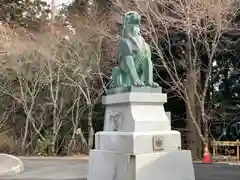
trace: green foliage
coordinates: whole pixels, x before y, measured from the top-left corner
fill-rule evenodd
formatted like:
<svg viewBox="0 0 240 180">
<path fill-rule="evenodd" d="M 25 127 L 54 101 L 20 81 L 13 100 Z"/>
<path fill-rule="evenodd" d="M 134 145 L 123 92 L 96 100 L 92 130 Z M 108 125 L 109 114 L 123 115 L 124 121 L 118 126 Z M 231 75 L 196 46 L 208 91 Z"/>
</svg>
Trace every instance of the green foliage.
<svg viewBox="0 0 240 180">
<path fill-rule="evenodd" d="M 35 150 L 36 152 L 35 153 L 40 156 L 46 156 L 51 155 L 55 152 L 51 152 L 52 140 L 51 142 L 52 138 L 51 134 L 50 134 L 46 136 L 44 140 L 43 138 L 43 140 L 39 138 L 38 140 L 37 138 L 36 150 Z"/>
</svg>

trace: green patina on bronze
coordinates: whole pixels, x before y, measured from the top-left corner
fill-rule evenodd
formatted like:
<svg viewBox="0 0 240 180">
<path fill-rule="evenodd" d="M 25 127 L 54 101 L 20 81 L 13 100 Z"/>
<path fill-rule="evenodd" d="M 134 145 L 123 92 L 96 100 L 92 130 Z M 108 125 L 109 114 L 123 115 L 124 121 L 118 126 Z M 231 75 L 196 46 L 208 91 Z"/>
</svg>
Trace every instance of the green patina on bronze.
<svg viewBox="0 0 240 180">
<path fill-rule="evenodd" d="M 140 35 L 140 26 L 141 16 L 137 12 L 132 11 L 125 13 L 124 18 L 122 36 L 119 45 L 117 53 L 118 61 L 118 66 L 114 67 L 112 71 L 112 79 L 111 88 L 118 88 L 116 89 L 122 88 L 124 89 L 131 86 L 142 87 L 148 86 L 154 88 L 160 87 L 157 83 L 153 81 L 153 64 L 151 58 L 151 53 L 149 45 L 145 42 L 144 38 Z"/>
</svg>

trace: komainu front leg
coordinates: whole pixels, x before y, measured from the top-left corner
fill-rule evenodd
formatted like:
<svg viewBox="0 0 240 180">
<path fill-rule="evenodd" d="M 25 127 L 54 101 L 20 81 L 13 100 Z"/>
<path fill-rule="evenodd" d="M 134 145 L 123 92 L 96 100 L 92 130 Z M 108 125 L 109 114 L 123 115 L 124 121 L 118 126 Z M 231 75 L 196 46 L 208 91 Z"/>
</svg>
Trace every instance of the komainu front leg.
<svg viewBox="0 0 240 180">
<path fill-rule="evenodd" d="M 124 57 L 123 58 L 121 64 L 122 62 L 122 68 L 125 70 L 126 74 L 125 74 L 131 81 L 131 85 L 142 87 L 140 86 L 144 86 L 144 82 L 140 80 L 139 76 L 138 76 L 134 61 L 132 56 L 126 56 Z"/>
<path fill-rule="evenodd" d="M 159 87 L 159 84 L 153 81 L 153 64 L 150 58 L 146 58 L 143 63 L 142 65 L 143 77 L 144 81 L 146 86 L 155 87 Z"/>
<path fill-rule="evenodd" d="M 131 80 L 128 74 L 121 68 L 117 66 L 113 68 L 112 73 L 112 82 L 110 86 L 111 88 L 122 87 L 127 87 L 132 85 L 131 82 Z"/>
<path fill-rule="evenodd" d="M 124 86 L 123 78 L 122 76 L 122 72 L 120 68 L 120 67 L 117 66 L 113 68 L 112 73 L 112 79 L 111 88 L 121 87 Z"/>
</svg>

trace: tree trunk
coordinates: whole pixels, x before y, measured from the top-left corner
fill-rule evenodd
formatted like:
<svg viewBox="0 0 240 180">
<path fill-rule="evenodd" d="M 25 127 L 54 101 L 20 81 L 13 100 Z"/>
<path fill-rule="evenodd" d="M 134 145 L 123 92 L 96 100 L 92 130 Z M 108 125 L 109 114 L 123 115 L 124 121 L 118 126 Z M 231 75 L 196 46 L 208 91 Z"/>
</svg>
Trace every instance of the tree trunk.
<svg viewBox="0 0 240 180">
<path fill-rule="evenodd" d="M 195 91 L 196 93 L 196 81 L 192 75 L 189 75 L 188 79 L 187 88 L 187 92 L 186 96 L 187 96 L 186 112 L 186 116 L 187 136 L 187 146 L 189 150 L 191 150 L 192 155 L 193 159 L 199 159 L 200 156 L 201 158 L 201 146 L 202 142 L 198 131 L 197 130 L 196 126 L 193 121 L 196 121 L 198 127 L 201 127 L 201 113 L 199 104 L 196 98 Z"/>
<path fill-rule="evenodd" d="M 203 143 L 202 139 L 201 139 L 199 134 L 197 132 L 196 127 L 195 129 L 196 133 L 197 137 L 196 136 L 197 151 L 197 158 L 202 158 Z M 201 130 L 202 128 L 202 122 L 201 110 L 200 108 L 201 106 L 198 100 L 196 103 L 196 121 L 198 125 L 200 128 Z"/>
<path fill-rule="evenodd" d="M 186 121 L 187 129 L 187 146 L 189 150 L 191 150 L 192 155 L 193 159 L 198 159 L 199 157 L 199 143 L 201 143 L 201 140 L 199 135 L 196 129 L 195 123 L 194 125 L 191 115 L 190 117 L 190 114 L 188 109 L 187 111 L 187 118 L 186 116 L 187 122 Z M 196 121 L 198 121 L 197 119 Z"/>
</svg>

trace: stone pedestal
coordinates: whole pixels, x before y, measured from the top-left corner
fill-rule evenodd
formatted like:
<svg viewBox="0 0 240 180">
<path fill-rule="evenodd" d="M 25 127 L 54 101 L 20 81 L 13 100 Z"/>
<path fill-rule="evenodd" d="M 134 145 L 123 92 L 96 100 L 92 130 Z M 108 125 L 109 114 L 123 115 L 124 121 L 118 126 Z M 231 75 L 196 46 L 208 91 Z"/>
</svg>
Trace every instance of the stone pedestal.
<svg viewBox="0 0 240 180">
<path fill-rule="evenodd" d="M 181 150 L 181 137 L 179 131 L 171 131 L 171 124 L 169 118 L 164 110 L 163 104 L 167 102 L 167 96 L 161 92 L 161 88 L 154 89 L 150 88 L 136 88 L 132 87 L 125 92 L 113 94 L 109 94 L 103 98 L 103 102 L 106 106 L 104 124 L 104 131 L 96 133 L 95 143 L 96 149 L 91 151 L 90 154 L 88 176 L 88 180 L 157 180 L 161 179 L 172 180 L 195 180 L 190 150 L 186 151 Z"/>
</svg>

